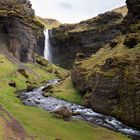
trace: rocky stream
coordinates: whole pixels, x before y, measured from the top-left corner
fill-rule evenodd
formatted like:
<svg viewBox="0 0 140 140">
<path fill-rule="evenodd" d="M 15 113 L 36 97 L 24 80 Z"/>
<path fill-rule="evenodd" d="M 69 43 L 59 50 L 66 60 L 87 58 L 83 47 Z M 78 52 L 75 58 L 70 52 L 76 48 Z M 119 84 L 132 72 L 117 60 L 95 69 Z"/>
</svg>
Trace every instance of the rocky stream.
<svg viewBox="0 0 140 140">
<path fill-rule="evenodd" d="M 52 86 L 60 83 L 60 79 L 54 79 L 52 80 L 47 81 L 45 85 L 35 89 L 32 91 L 28 92 L 24 92 L 19 95 L 20 98 L 25 105 L 30 106 L 38 107 L 47 111 L 52 112 L 56 111 L 57 110 L 62 107 L 66 107 L 73 115 L 72 114 L 72 119 L 80 119 L 89 123 L 95 125 L 108 128 L 115 131 L 120 132 L 126 135 L 127 135 L 135 140 L 136 140 L 140 139 L 140 131 L 137 130 L 133 128 L 129 127 L 125 125 L 121 122 L 114 118 L 110 116 L 108 116 L 94 112 L 92 109 L 79 105 L 75 104 L 62 100 L 52 97 L 44 97 L 43 94 L 43 89 L 51 85 Z"/>
</svg>

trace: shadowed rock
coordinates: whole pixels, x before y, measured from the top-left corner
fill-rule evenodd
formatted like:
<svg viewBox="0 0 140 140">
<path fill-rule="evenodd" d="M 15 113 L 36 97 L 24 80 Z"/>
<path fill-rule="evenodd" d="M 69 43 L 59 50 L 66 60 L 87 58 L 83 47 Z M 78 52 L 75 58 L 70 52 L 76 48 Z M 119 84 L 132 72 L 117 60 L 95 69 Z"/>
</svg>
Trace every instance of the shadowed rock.
<svg viewBox="0 0 140 140">
<path fill-rule="evenodd" d="M 14 57 L 23 62 L 27 62 L 29 61 L 33 62 L 34 60 L 34 53 L 36 53 L 43 56 L 44 50 L 45 39 L 43 31 L 44 30 L 44 26 L 38 22 L 35 18 L 35 14 L 33 9 L 31 8 L 32 6 L 28 0 L 1 0 L 0 3 L 0 44 L 2 44 L 3 48 L 1 49 L 0 50 L 1 53 L 3 53 L 9 57 L 11 52 Z M 8 56 L 8 52 L 10 52 L 9 54 Z"/>
<path fill-rule="evenodd" d="M 120 13 L 112 11 L 113 12 L 107 12 L 96 17 L 95 18 L 80 22 L 81 23 L 75 24 L 68 24 L 60 25 L 60 27 L 59 28 L 55 28 L 50 31 L 51 52 L 53 57 L 52 58 L 52 62 L 61 66 L 65 68 L 72 68 L 74 62 L 77 57 L 77 54 L 84 54 L 84 58 L 86 58 L 97 52 L 97 51 L 105 45 L 112 42 L 113 39 L 121 34 L 121 31 L 119 30 L 123 17 Z"/>
</svg>

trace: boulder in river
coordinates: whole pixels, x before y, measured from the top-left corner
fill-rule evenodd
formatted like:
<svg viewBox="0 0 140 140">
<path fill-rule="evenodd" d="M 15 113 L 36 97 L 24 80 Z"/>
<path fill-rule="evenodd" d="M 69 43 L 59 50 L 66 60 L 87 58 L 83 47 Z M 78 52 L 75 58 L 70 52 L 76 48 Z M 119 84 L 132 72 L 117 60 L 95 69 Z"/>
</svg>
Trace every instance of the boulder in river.
<svg viewBox="0 0 140 140">
<path fill-rule="evenodd" d="M 26 87 L 27 92 L 33 91 L 36 87 L 35 85 L 31 84 L 27 84 L 27 89 Z"/>
<path fill-rule="evenodd" d="M 53 88 L 52 85 L 49 85 L 42 89 L 43 93 L 41 94 L 45 97 L 49 97 L 51 92 L 52 93 L 53 93 L 52 88 Z"/>
<path fill-rule="evenodd" d="M 41 90 L 44 92 L 48 92 L 53 88 L 52 85 L 49 85 L 45 87 Z"/>
<path fill-rule="evenodd" d="M 65 120 L 71 119 L 70 118 L 72 115 L 71 111 L 66 107 L 61 107 L 59 108 L 53 112 L 57 118 L 58 117 L 63 118 Z"/>
</svg>

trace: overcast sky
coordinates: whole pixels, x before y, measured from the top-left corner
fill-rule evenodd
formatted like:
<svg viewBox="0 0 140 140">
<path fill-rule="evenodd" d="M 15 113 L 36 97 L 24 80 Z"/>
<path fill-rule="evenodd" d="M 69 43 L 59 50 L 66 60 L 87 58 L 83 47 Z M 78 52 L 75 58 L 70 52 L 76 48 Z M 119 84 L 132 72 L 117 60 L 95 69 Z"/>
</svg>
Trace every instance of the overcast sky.
<svg viewBox="0 0 140 140">
<path fill-rule="evenodd" d="M 90 18 L 91 18 L 99 14 L 113 9 L 121 6 L 125 5 L 125 0 L 30 0 L 32 4 L 34 9 L 35 9 L 36 15 L 46 18 L 53 18 L 58 20 L 63 23 L 73 23 Z"/>
</svg>

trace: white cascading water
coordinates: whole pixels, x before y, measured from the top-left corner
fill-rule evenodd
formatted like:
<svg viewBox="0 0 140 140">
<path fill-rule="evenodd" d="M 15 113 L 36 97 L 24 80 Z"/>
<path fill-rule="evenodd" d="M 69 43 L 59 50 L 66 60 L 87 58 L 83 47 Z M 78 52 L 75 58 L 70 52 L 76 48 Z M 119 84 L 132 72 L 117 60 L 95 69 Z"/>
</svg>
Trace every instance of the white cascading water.
<svg viewBox="0 0 140 140">
<path fill-rule="evenodd" d="M 44 30 L 45 38 L 45 43 L 44 54 L 44 58 L 50 62 L 51 62 L 51 58 L 50 47 L 49 34 L 49 30 L 47 28 L 45 32 Z"/>
<path fill-rule="evenodd" d="M 42 91 L 45 87 L 52 86 L 57 84 L 62 80 L 58 79 L 52 79 L 54 80 L 49 80 L 46 84 L 46 85 L 36 89 L 30 92 L 25 92 L 20 94 L 20 98 L 21 98 L 23 103 L 29 106 L 33 106 L 41 108 L 48 111 L 53 112 L 61 107 L 65 107 L 69 109 L 74 115 L 73 114 L 73 119 L 81 119 L 86 121 L 94 125 L 96 125 L 104 127 L 117 131 L 121 132 L 127 135 L 135 140 L 140 140 L 140 131 L 137 130 L 133 128 L 131 128 L 125 125 L 116 119 L 110 116 L 108 116 L 94 112 L 92 109 L 87 108 L 83 106 L 77 105 L 66 101 L 51 97 L 47 97 L 47 98 L 43 96 L 43 91 Z"/>
</svg>

